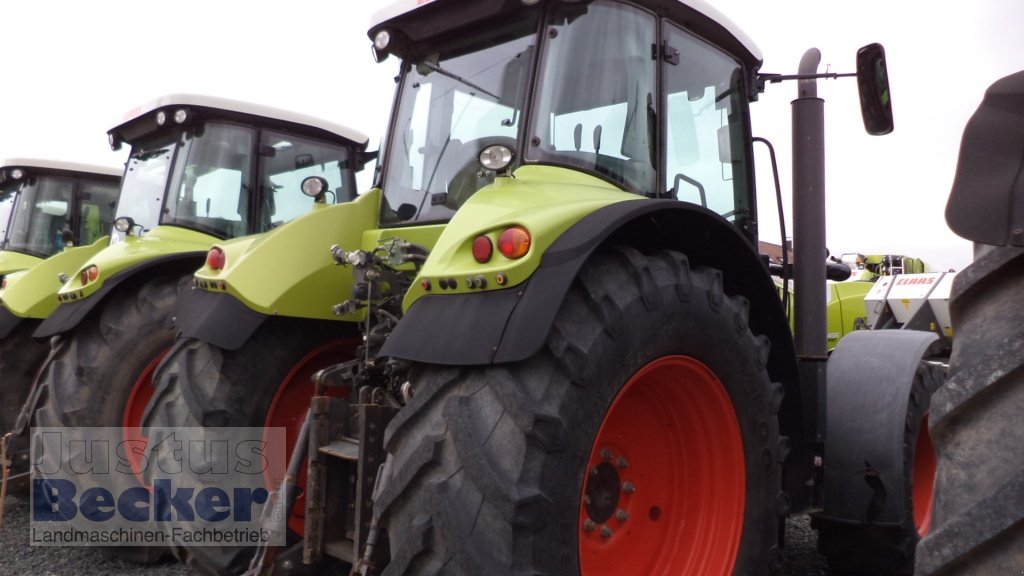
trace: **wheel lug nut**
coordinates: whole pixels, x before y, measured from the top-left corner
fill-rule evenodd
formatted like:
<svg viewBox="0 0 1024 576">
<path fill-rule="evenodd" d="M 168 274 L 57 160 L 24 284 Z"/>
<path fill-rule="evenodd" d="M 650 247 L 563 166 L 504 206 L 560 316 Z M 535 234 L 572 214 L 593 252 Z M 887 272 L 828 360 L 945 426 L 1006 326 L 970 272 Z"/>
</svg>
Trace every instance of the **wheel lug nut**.
<svg viewBox="0 0 1024 576">
<path fill-rule="evenodd" d="M 592 476 L 593 475 L 595 476 L 599 474 L 599 471 L 597 467 L 592 467 L 590 471 Z"/>
<path fill-rule="evenodd" d="M 601 537 L 606 539 L 612 537 L 614 533 L 610 527 L 603 525 L 600 530 Z"/>
<path fill-rule="evenodd" d="M 600 453 L 600 458 L 604 461 L 609 461 L 612 459 L 613 455 L 611 451 L 607 449 L 603 449 Z"/>
<path fill-rule="evenodd" d="M 637 489 L 633 483 L 627 481 L 622 484 L 622 489 L 625 493 L 630 494 L 634 493 Z"/>
<path fill-rule="evenodd" d="M 622 509 L 618 509 L 615 514 L 616 519 L 621 522 L 626 522 L 629 518 L 629 513 Z"/>
<path fill-rule="evenodd" d="M 629 464 L 628 460 L 624 457 L 619 457 L 616 462 L 617 467 L 623 469 L 628 468 Z"/>
<path fill-rule="evenodd" d="M 586 532 L 591 532 L 596 529 L 597 525 L 592 519 L 586 519 L 583 523 L 583 530 Z"/>
</svg>

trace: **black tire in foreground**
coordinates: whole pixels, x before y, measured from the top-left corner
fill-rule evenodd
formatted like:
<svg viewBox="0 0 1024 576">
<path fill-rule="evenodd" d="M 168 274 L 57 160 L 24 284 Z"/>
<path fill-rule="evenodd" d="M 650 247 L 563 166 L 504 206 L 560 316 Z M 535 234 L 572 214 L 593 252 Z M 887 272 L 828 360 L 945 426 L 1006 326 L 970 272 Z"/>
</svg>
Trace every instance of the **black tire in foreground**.
<svg viewBox="0 0 1024 576">
<path fill-rule="evenodd" d="M 313 389 L 310 377 L 317 371 L 328 366 L 350 360 L 358 343 L 355 325 L 331 321 L 313 321 L 289 318 L 272 318 L 263 323 L 242 347 L 236 350 L 225 350 L 196 339 L 179 339 L 158 369 L 154 379 L 156 392 L 143 418 L 144 428 L 213 427 L 249 427 L 279 426 L 286 428 L 289 454 L 310 403 Z M 256 546 L 196 546 L 174 545 L 171 550 L 177 558 L 202 574 L 210 575 L 239 574 L 247 569 L 256 550 Z M 304 500 L 300 494 L 295 507 L 296 511 L 289 520 L 289 544 L 298 540 L 302 526 Z M 194 475 L 189 480 L 190 485 L 199 488 L 205 484 L 202 476 Z M 197 430 L 189 437 L 195 440 L 201 431 Z M 300 488 L 305 476 L 300 476 Z"/>
<path fill-rule="evenodd" d="M 19 415 L 27 399 L 36 375 L 46 358 L 49 351 L 49 342 L 40 342 L 33 339 L 32 334 L 39 324 L 39 320 L 24 320 L 0 341 L 0 436 L 13 430 Z M 11 475 L 21 475 L 29 472 L 28 451 L 29 437 L 27 426 L 24 432 L 11 440 L 8 457 L 11 461 Z M 28 485 L 27 481 L 8 484 L 8 493 L 22 493 L 27 492 Z"/>
<path fill-rule="evenodd" d="M 177 275 L 154 277 L 113 293 L 70 332 L 61 335 L 60 349 L 45 366 L 41 375 L 42 397 L 35 415 L 35 427 L 122 427 L 124 440 L 141 440 L 139 427 L 142 411 L 152 393 L 152 374 L 157 364 L 174 340 L 172 316 L 179 291 L 185 284 L 185 279 Z M 120 546 L 103 548 L 125 559 L 140 562 L 153 562 L 165 554 L 164 546 Z M 138 482 L 135 476 L 125 477 L 125 482 Z"/>
<path fill-rule="evenodd" d="M 957 574 L 1016 574 L 1024 570 L 1024 426 L 1020 423 L 1024 412 L 1024 307 L 1021 289 L 1024 284 L 1024 250 L 1017 248 L 980 248 L 973 263 L 956 277 L 951 300 L 952 322 L 956 332 L 948 382 L 932 399 L 930 430 L 939 456 L 932 529 L 919 545 L 916 573 L 920 576 L 947 576 Z"/>
<path fill-rule="evenodd" d="M 416 394 L 389 425 L 385 442 L 390 459 L 374 502 L 388 535 L 392 557 L 385 576 L 432 574 L 468 575 L 545 574 L 766 574 L 779 563 L 778 530 L 789 503 L 781 487 L 781 466 L 788 443 L 780 434 L 777 415 L 783 397 L 782 385 L 770 382 L 766 369 L 770 342 L 749 332 L 747 301 L 723 294 L 721 273 L 709 268 L 691 269 L 685 255 L 663 250 L 647 256 L 629 247 L 598 254 L 584 266 L 562 305 L 544 347 L 534 357 L 514 364 L 465 368 L 418 366 L 410 378 Z"/>
<path fill-rule="evenodd" d="M 832 573 L 838 575 L 891 576 L 909 575 L 913 573 L 915 560 L 915 548 L 921 536 L 928 533 L 931 524 L 936 460 L 935 452 L 928 428 L 929 408 L 933 394 L 943 383 L 944 367 L 923 360 L 918 367 L 910 391 L 910 396 L 902 426 L 903 438 L 896 461 L 903 463 L 903 493 L 898 495 L 904 502 L 903 507 L 908 513 L 901 526 L 880 526 L 867 523 L 857 524 L 836 522 L 818 517 L 812 518 L 812 525 L 818 532 L 818 551 L 826 558 Z M 865 470 L 864 482 L 876 482 L 883 490 L 875 494 L 885 494 L 882 482 L 872 470 Z"/>
</svg>

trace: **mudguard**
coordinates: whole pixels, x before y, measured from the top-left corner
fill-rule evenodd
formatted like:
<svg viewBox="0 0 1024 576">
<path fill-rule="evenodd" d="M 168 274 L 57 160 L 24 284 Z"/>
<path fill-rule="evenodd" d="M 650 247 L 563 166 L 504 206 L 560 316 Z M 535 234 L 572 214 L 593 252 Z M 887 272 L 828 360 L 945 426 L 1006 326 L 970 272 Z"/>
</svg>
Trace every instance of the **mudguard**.
<svg viewBox="0 0 1024 576">
<path fill-rule="evenodd" d="M 692 266 L 709 265 L 722 270 L 727 293 L 744 295 L 751 303 L 751 329 L 772 339 L 772 356 L 793 358 L 792 341 L 781 306 L 770 278 L 750 244 L 737 229 L 714 213 L 698 206 L 671 200 L 649 200 L 610 204 L 587 215 L 561 235 L 544 255 L 539 267 L 526 283 L 511 288 L 468 295 L 433 295 L 421 297 L 410 308 L 384 346 L 380 354 L 422 362 L 455 365 L 474 365 L 520 361 L 536 353 L 544 343 L 562 301 L 580 268 L 594 250 L 607 241 L 630 244 L 642 249 L 675 249 L 686 253 Z M 795 367 L 776 366 L 790 377 L 773 374 L 776 379 L 793 383 Z"/>
<path fill-rule="evenodd" d="M 989 87 L 980 106 L 968 122 L 963 134 L 958 162 L 951 193 L 946 208 L 946 219 L 949 226 L 955 233 L 971 241 L 1002 246 L 1024 246 L 1024 210 L 1019 209 L 1024 201 L 1024 178 L 1021 174 L 1024 164 L 1024 72 L 1018 72 L 999 80 Z"/>
<path fill-rule="evenodd" d="M 43 261 L 44 259 L 34 256 L 8 250 L 0 251 L 0 278 L 7 274 L 30 268 Z"/>
<path fill-rule="evenodd" d="M 905 500 L 898 496 L 906 492 L 904 473 L 904 436 L 908 406 L 915 377 L 921 360 L 929 356 L 939 339 L 935 333 L 906 330 L 855 331 L 841 340 L 829 359 L 827 369 L 827 391 L 824 496 L 821 518 L 842 523 L 900 527 L 908 515 Z"/>
<path fill-rule="evenodd" d="M 0 339 L 6 338 L 23 319 L 20 317 L 12 313 L 0 304 Z"/>
<path fill-rule="evenodd" d="M 202 340 L 222 349 L 233 350 L 239 349 L 269 316 L 253 310 L 230 294 L 209 292 L 193 287 L 179 298 L 177 305 L 176 323 L 182 337 Z"/>
<path fill-rule="evenodd" d="M 41 339 L 72 330 L 108 295 L 124 282 L 141 276 L 155 268 L 161 274 L 179 272 L 185 274 L 198 268 L 206 256 L 206 252 L 182 252 L 151 259 L 121 271 L 107 279 L 101 288 L 87 297 L 73 302 L 61 304 L 48 318 L 46 318 L 33 334 L 34 338 Z"/>
</svg>

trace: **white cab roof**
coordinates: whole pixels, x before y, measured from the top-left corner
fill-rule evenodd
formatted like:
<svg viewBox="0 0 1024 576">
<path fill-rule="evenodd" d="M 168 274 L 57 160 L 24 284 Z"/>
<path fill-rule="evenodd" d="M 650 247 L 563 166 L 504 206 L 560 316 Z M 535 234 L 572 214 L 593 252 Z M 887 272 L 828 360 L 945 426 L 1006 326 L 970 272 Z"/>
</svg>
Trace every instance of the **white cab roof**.
<svg viewBox="0 0 1024 576">
<path fill-rule="evenodd" d="M 754 56 L 759 60 L 763 60 L 762 54 L 759 48 L 745 32 L 731 20 L 704 0 L 680 0 L 680 4 L 690 7 L 717 22 L 737 39 Z M 431 3 L 436 0 L 398 0 L 378 11 L 371 16 L 370 28 L 375 27 L 391 19 Z"/>
<path fill-rule="evenodd" d="M 361 132 L 343 125 L 300 113 L 252 103 L 205 95 L 191 94 L 172 94 L 161 97 L 127 112 L 115 128 L 162 107 L 173 106 L 195 106 L 222 110 L 269 118 L 318 128 L 354 142 L 364 145 L 368 142 L 368 137 Z"/>
<path fill-rule="evenodd" d="M 124 171 L 124 167 L 116 167 L 96 165 L 49 159 L 25 158 L 9 158 L 0 161 L 0 168 L 13 167 L 36 168 L 50 170 L 59 170 L 98 174 L 112 176 L 121 177 Z"/>
</svg>

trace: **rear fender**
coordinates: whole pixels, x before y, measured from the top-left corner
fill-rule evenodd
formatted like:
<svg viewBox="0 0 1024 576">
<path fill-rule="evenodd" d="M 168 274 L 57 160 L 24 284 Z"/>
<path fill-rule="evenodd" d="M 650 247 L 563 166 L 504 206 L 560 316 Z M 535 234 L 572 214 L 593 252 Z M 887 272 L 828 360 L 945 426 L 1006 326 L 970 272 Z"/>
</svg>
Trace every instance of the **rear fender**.
<svg viewBox="0 0 1024 576">
<path fill-rule="evenodd" d="M 455 365 L 476 365 L 520 361 L 533 355 L 542 347 L 563 299 L 578 272 L 589 256 L 603 244 L 627 244 L 644 251 L 675 249 L 687 255 L 692 266 L 712 266 L 722 271 L 725 292 L 745 297 L 750 303 L 750 327 L 754 333 L 766 335 L 773 344 L 768 368 L 773 378 L 787 385 L 787 399 L 799 400 L 792 339 L 777 293 L 765 267 L 747 239 L 723 218 L 701 207 L 670 199 L 612 203 L 592 212 L 565 231 L 544 254 L 538 269 L 522 284 L 508 289 L 455 295 L 425 294 L 413 303 L 385 345 L 382 354 L 422 362 Z"/>
<path fill-rule="evenodd" d="M 1020 177 L 1024 164 L 1024 87 L 1024 72 L 1018 72 L 999 80 L 989 87 L 980 105 L 965 127 L 951 193 L 946 208 L 946 219 L 949 226 L 958 235 L 975 242 L 1003 246 L 1024 246 L 1024 210 L 1019 209 L 1024 201 L 1024 180 Z"/>
<path fill-rule="evenodd" d="M 196 269 L 203 261 L 206 252 L 183 252 L 150 259 L 121 271 L 107 279 L 101 288 L 86 298 L 65 303 L 57 307 L 55 311 L 46 318 L 33 334 L 33 338 L 45 338 L 72 330 L 109 295 L 116 292 L 117 288 L 127 283 L 139 281 L 159 275 L 187 275 Z"/>
<path fill-rule="evenodd" d="M 842 339 L 829 358 L 827 372 L 826 438 L 824 460 L 824 506 L 820 516 L 834 521 L 857 524 L 866 523 L 882 526 L 901 526 L 908 515 L 903 495 L 907 489 L 904 473 L 904 436 L 907 412 L 915 376 L 922 360 L 932 355 L 940 339 L 935 333 L 904 330 L 855 331 Z"/>
<path fill-rule="evenodd" d="M 0 251 L 0 278 L 8 274 L 33 267 L 44 260 L 35 256 L 7 250 Z"/>
<path fill-rule="evenodd" d="M 255 311 L 229 294 L 210 292 L 193 287 L 178 299 L 176 317 L 177 327 L 182 337 L 196 339 L 203 341 L 225 350 L 238 350 L 269 316 Z"/>
<path fill-rule="evenodd" d="M 310 211 L 266 233 L 220 242 L 215 245 L 225 254 L 223 267 L 215 270 L 205 264 L 195 272 L 196 289 L 220 295 L 229 295 L 256 314 L 327 320 L 339 320 L 332 312 L 333 306 L 349 295 L 352 282 L 352 273 L 340 267 L 333 261 L 329 248 L 333 243 L 348 251 L 360 247 L 365 232 L 376 228 L 380 192 L 376 189 L 351 202 L 329 206 L 317 205 Z M 348 315 L 341 320 L 358 321 L 362 316 Z"/>
<path fill-rule="evenodd" d="M 45 319 L 58 307 L 57 293 L 63 284 L 59 279 L 62 274 L 70 276 L 80 269 L 83 264 L 109 245 L 109 236 L 98 240 L 91 245 L 69 248 L 42 261 L 31 268 L 8 276 L 7 288 L 0 294 L 4 307 L 15 316 L 26 318 Z"/>
</svg>

